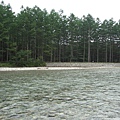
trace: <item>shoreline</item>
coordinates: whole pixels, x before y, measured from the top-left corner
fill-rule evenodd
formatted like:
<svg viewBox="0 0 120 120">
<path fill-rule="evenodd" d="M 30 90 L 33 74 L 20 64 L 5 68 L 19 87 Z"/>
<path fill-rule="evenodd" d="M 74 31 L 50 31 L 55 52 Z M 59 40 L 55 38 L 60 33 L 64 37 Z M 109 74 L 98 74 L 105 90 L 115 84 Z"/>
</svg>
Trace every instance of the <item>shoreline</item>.
<svg viewBox="0 0 120 120">
<path fill-rule="evenodd" d="M 73 70 L 86 69 L 96 69 L 109 68 L 109 69 L 112 68 L 120 68 L 120 67 L 110 66 L 101 66 L 103 67 L 100 66 L 98 67 L 0 67 L 0 71 L 23 71 L 36 70 Z"/>
</svg>

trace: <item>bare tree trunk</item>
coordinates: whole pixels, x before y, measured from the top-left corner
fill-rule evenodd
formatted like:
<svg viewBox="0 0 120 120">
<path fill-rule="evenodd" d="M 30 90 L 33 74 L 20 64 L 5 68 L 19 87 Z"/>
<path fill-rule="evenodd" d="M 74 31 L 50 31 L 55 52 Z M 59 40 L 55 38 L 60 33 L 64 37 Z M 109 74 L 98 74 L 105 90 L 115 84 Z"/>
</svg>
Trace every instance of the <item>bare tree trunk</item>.
<svg viewBox="0 0 120 120">
<path fill-rule="evenodd" d="M 53 60 L 55 63 L 56 59 L 55 48 L 53 54 L 54 52 L 54 56 Z"/>
<path fill-rule="evenodd" d="M 99 62 L 99 48 L 97 48 L 97 62 Z"/>
<path fill-rule="evenodd" d="M 90 32 L 88 35 L 88 62 L 92 61 L 91 60 L 91 59 L 90 56 L 91 58 L 90 51 Z"/>
<path fill-rule="evenodd" d="M 51 47 L 51 55 L 50 62 L 52 62 L 53 51 Z"/>
<path fill-rule="evenodd" d="M 2 59 L 0 60 L 4 61 L 4 51 L 3 46 L 4 48 L 3 40 L 2 42 Z"/>
<path fill-rule="evenodd" d="M 70 45 L 71 51 L 70 62 L 72 62 L 73 54 L 73 47 L 74 46 Z"/>
<path fill-rule="evenodd" d="M 113 41 L 112 43 L 112 55 L 111 62 L 115 61 L 114 60 L 114 56 L 113 58 L 114 55 L 113 50 Z"/>
<path fill-rule="evenodd" d="M 9 60 L 9 56 L 8 45 L 7 46 L 7 63 Z"/>
<path fill-rule="evenodd" d="M 107 57 L 108 56 L 107 51 L 108 51 L 107 48 L 107 40 L 106 42 L 106 63 L 108 58 Z"/>
<path fill-rule="evenodd" d="M 36 52 L 37 48 L 36 43 L 36 34 L 35 37 L 35 44 L 34 55 L 35 60 L 37 57 Z"/>
<path fill-rule="evenodd" d="M 111 62 L 112 54 L 111 42 L 110 40 L 110 51 L 109 58 L 109 62 Z"/>
<path fill-rule="evenodd" d="M 27 61 L 29 58 L 29 54 L 27 53 Z M 27 44 L 27 51 L 29 50 L 28 43 Z"/>
<path fill-rule="evenodd" d="M 42 61 L 44 61 L 44 50 L 43 52 L 44 48 L 43 46 L 42 48 L 41 52 L 41 56 L 40 56 Z"/>
<path fill-rule="evenodd" d="M 85 41 L 84 39 L 84 46 L 83 57 L 83 62 L 85 62 L 85 59 L 86 52 L 85 48 L 86 50 Z"/>
<path fill-rule="evenodd" d="M 58 59 L 59 57 L 59 62 L 61 62 L 61 44 L 59 42 L 59 54 Z"/>
<path fill-rule="evenodd" d="M 99 45 L 97 40 L 97 62 L 99 62 Z"/>
<path fill-rule="evenodd" d="M 9 49 L 8 51 L 9 45 L 9 40 L 10 36 L 8 35 L 7 48 L 7 63 L 9 60 Z"/>
</svg>

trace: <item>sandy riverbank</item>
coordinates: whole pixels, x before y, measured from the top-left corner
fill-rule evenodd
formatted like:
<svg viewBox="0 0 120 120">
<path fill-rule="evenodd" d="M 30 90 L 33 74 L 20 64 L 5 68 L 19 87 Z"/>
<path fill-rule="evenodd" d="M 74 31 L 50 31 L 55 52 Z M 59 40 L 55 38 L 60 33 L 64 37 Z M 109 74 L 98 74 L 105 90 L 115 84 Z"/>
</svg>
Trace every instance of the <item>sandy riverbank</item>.
<svg viewBox="0 0 120 120">
<path fill-rule="evenodd" d="M 99 62 L 101 63 L 95 62 L 52 62 L 50 63 L 46 63 L 47 67 L 120 67 L 120 63 L 105 63 Z"/>
<path fill-rule="evenodd" d="M 91 69 L 100 68 L 98 69 L 107 68 L 119 68 L 117 67 L 108 67 L 102 66 L 104 67 L 17 67 L 11 68 L 13 67 L 9 68 L 11 67 L 0 67 L 0 71 L 22 71 L 25 70 L 23 71 L 32 70 L 70 70 L 83 69 Z"/>
<path fill-rule="evenodd" d="M 12 67 L 14 68 L 10 67 L 0 67 L 0 71 L 14 71 L 27 70 L 58 70 L 71 69 L 81 69 L 77 67 L 72 68 L 74 67 Z"/>
<path fill-rule="evenodd" d="M 9 68 L 11 67 L 2 67 L 1 66 L 0 71 L 17 71 L 26 70 L 24 71 L 31 70 L 64 70 L 77 69 L 84 69 L 81 67 L 17 67 L 11 68 L 13 67 Z"/>
<path fill-rule="evenodd" d="M 100 68 L 98 69 L 105 68 L 120 68 L 120 63 L 95 63 L 91 62 L 87 63 L 77 62 L 54 62 L 50 63 L 46 63 L 47 66 L 45 67 L 0 67 L 0 71 L 13 71 L 28 70 L 65 70 L 80 69 L 91 69 Z"/>
</svg>

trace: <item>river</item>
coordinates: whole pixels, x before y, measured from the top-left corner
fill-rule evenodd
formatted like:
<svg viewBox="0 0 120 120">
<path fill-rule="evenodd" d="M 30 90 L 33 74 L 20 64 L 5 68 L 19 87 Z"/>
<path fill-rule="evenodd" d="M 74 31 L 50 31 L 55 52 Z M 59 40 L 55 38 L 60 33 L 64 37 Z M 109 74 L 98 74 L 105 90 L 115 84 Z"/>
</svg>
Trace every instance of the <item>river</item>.
<svg viewBox="0 0 120 120">
<path fill-rule="evenodd" d="M 92 69 L 68 70 L 45 70 L 23 71 L 0 71 L 0 120 L 111 120 L 115 119 L 116 120 L 120 120 L 120 68 L 96 68 Z"/>
</svg>

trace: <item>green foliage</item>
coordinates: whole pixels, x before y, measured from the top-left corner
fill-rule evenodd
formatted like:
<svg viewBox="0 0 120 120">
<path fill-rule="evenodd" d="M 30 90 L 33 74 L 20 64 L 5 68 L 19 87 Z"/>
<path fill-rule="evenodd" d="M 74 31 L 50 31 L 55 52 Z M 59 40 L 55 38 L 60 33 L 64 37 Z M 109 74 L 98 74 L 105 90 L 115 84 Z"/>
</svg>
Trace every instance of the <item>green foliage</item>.
<svg viewBox="0 0 120 120">
<path fill-rule="evenodd" d="M 89 14 L 86 16 L 81 17 L 83 18 L 78 18 L 73 14 L 67 17 L 68 16 L 63 15 L 63 9 L 57 12 L 53 9 L 49 14 L 46 9 L 42 10 L 36 6 L 32 8 L 26 7 L 25 9 L 23 6 L 19 14 L 15 15 L 12 10 L 10 5 L 5 5 L 3 1 L 0 5 L 0 62 L 9 62 L 13 64 L 11 65 L 18 66 L 43 66 L 46 64 L 42 61 L 49 62 L 66 62 L 73 61 L 84 62 L 88 61 L 88 62 L 92 61 L 101 62 L 120 62 L 120 21 L 116 22 L 112 19 L 101 22 L 99 18 L 95 19 Z"/>
<path fill-rule="evenodd" d="M 25 61 L 22 59 L 21 61 L 17 61 L 13 64 L 11 65 L 18 67 L 41 67 L 46 66 L 46 63 L 42 61 L 39 59 L 33 60 L 35 59 L 29 59 L 26 61 Z"/>
<path fill-rule="evenodd" d="M 9 63 L 0 63 L 0 67 L 12 67 L 13 65 Z"/>
<path fill-rule="evenodd" d="M 27 50 L 26 51 L 24 50 L 19 50 L 21 51 L 17 52 L 16 57 L 15 55 L 11 61 L 11 62 L 14 66 L 21 67 L 35 67 L 46 66 L 45 62 L 42 61 L 41 57 L 36 59 L 30 58 L 29 56 L 31 55 L 31 51 Z"/>
<path fill-rule="evenodd" d="M 34 67 L 32 66 L 36 67 L 39 67 L 46 66 L 46 63 L 42 61 L 42 60 L 38 58 L 39 59 L 34 60 L 33 59 L 31 64 L 30 62 L 30 66 Z"/>
</svg>

